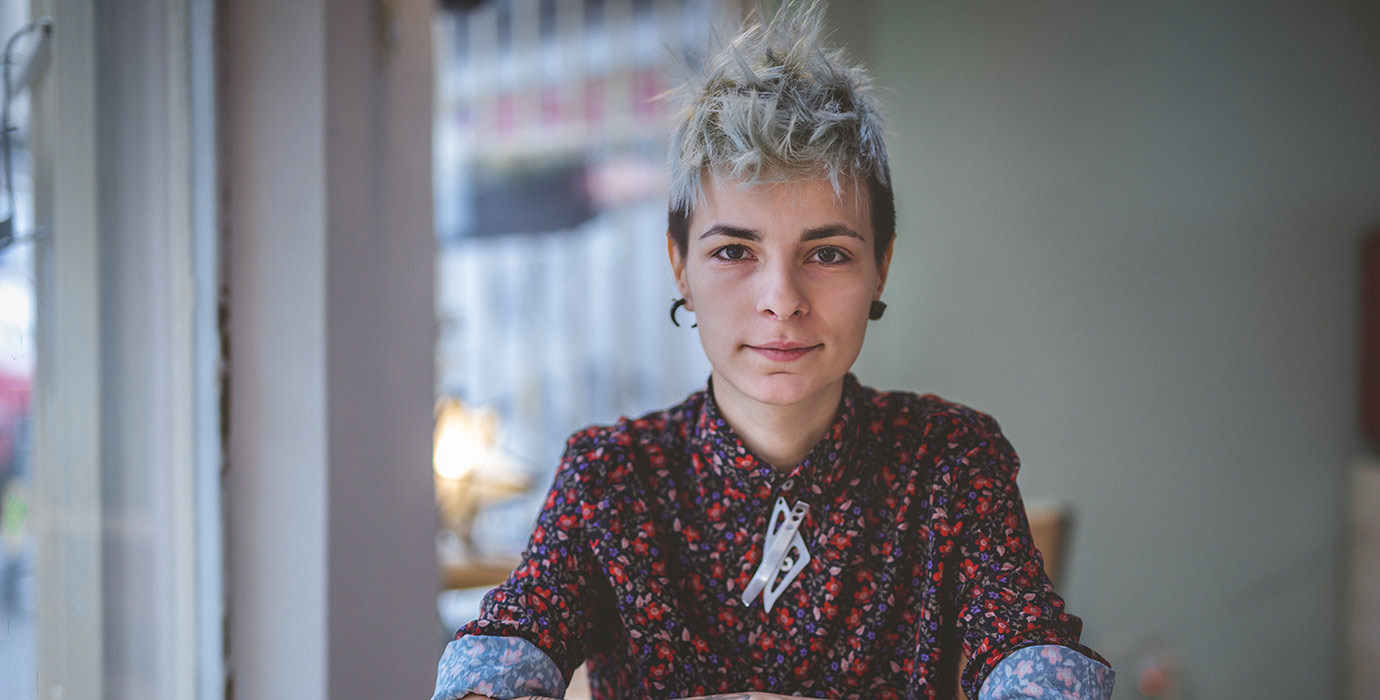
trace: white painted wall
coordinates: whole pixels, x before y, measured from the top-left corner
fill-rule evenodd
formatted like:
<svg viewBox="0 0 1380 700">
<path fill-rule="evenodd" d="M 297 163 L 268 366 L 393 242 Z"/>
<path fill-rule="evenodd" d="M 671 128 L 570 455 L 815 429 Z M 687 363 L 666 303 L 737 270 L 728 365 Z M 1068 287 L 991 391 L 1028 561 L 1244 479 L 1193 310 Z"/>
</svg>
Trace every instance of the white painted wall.
<svg viewBox="0 0 1380 700">
<path fill-rule="evenodd" d="M 438 575 L 434 543 L 437 526 L 431 460 L 436 326 L 434 283 L 436 259 L 432 198 L 432 2 L 420 0 L 373 3 L 331 0 L 327 17 L 327 198 L 326 299 L 329 484 L 329 697 L 333 700 L 428 697 L 435 684 Z M 396 12 L 398 45 L 388 53 L 369 48 L 377 35 L 372 10 L 387 6 Z"/>
<path fill-rule="evenodd" d="M 235 697 L 289 697 L 318 700 L 326 698 L 327 512 L 326 317 L 325 28 L 323 2 L 234 2 L 225 6 L 224 105 L 227 255 L 229 270 L 229 431 L 226 481 L 229 668 Z"/>
<path fill-rule="evenodd" d="M 1120 673 L 1117 697 L 1135 698 L 1135 666 L 1141 646 L 1159 639 L 1181 658 L 1184 697 L 1332 698 L 1341 694 L 1344 484 L 1356 437 L 1357 248 L 1365 226 L 1380 220 L 1380 23 L 1373 5 L 1352 2 L 918 3 L 889 0 L 833 9 L 841 34 L 876 70 L 895 127 L 890 142 L 900 225 L 883 320 L 874 323 L 858 369 L 867 384 L 937 392 L 994 414 L 1023 458 L 1022 486 L 1027 497 L 1063 497 L 1077 509 L 1065 596 L 1086 623 L 1084 639 L 1109 656 Z"/>
<path fill-rule="evenodd" d="M 431 488 L 430 447 L 433 358 L 432 268 L 430 3 L 420 0 L 380 3 L 313 0 L 289 3 L 250 0 L 225 4 L 224 101 L 230 312 L 230 435 L 227 479 L 230 659 L 235 698 L 325 699 L 427 697 L 435 678 L 437 571 L 431 544 L 436 527 Z M 396 9 L 400 42 L 390 54 L 376 47 L 372 12 L 385 5 Z"/>
</svg>

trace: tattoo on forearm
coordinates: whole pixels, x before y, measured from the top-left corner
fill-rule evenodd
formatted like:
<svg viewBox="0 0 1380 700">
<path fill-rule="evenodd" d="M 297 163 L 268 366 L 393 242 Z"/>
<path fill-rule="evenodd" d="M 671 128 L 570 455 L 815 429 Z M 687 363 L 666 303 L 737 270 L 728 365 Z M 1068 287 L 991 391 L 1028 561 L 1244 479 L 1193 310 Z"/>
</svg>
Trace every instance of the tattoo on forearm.
<svg viewBox="0 0 1380 700">
<path fill-rule="evenodd" d="M 525 639 L 514 637 L 468 635 L 451 642 L 438 665 L 437 691 L 454 689 L 464 693 L 488 697 L 544 697 L 521 695 L 523 693 L 557 691 L 565 686 L 559 669 L 543 651 Z"/>
</svg>

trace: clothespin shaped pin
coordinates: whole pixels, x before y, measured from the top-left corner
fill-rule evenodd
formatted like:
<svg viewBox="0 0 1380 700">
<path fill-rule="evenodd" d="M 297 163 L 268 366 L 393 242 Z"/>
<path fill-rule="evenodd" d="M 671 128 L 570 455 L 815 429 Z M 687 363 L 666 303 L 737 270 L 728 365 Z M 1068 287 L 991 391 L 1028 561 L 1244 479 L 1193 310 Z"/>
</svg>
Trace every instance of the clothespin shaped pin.
<svg viewBox="0 0 1380 700">
<path fill-rule="evenodd" d="M 798 502 L 789 511 L 783 498 L 778 497 L 767 529 L 763 556 L 755 575 L 743 592 L 742 600 L 745 605 L 750 605 L 757 595 L 764 592 L 764 608 L 769 611 L 780 594 L 800 573 L 809 562 L 811 557 L 798 530 L 808 510 L 808 503 Z M 778 583 L 778 574 L 783 574 Z"/>
</svg>

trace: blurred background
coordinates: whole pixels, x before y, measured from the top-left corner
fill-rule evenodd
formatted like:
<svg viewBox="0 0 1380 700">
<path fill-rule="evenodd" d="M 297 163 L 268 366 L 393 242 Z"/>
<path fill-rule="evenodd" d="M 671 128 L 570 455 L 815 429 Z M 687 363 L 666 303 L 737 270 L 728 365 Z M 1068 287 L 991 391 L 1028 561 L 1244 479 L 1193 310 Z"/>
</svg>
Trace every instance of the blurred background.
<svg viewBox="0 0 1380 700">
<path fill-rule="evenodd" d="M 666 317 L 675 292 L 664 251 L 667 105 L 657 99 L 756 3 L 743 0 L 0 0 L 0 179 L 0 698 L 429 698 L 442 646 L 519 555 L 569 433 L 666 406 L 703 387 L 709 371 L 694 330 Z M 1051 520 L 1059 589 L 1119 676 L 1115 698 L 1380 698 L 1380 278 L 1380 4 L 1367 0 L 1127 3 L 834 1 L 828 14 L 835 41 L 872 70 L 886 109 L 899 224 L 884 320 L 873 322 L 855 373 L 870 387 L 936 393 L 995 415 L 1022 458 L 1021 487 L 1031 511 Z"/>
</svg>

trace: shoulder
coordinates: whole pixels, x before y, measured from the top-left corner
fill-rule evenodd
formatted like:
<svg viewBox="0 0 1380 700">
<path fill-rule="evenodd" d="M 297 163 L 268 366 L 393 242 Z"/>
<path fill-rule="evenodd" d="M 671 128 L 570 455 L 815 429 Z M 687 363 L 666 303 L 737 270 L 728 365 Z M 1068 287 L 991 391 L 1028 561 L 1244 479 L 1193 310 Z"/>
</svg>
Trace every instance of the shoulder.
<svg viewBox="0 0 1380 700">
<path fill-rule="evenodd" d="M 632 475 L 641 463 L 686 442 L 695 425 L 703 399 L 703 390 L 692 394 L 680 403 L 664 408 L 645 412 L 634 417 L 622 416 L 610 423 L 590 424 L 575 431 L 568 437 L 558 471 L 566 471 L 583 482 L 594 479 L 604 483 L 621 481 Z"/>
<path fill-rule="evenodd" d="M 874 431 L 888 427 L 899 428 L 929 443 L 951 443 L 957 446 L 970 444 L 1002 434 L 1000 425 L 992 415 L 962 403 L 945 398 L 933 393 L 919 393 L 903 390 L 878 390 L 863 386 L 863 396 Z"/>
<path fill-rule="evenodd" d="M 893 452 L 903 455 L 902 460 L 922 467 L 916 473 L 939 484 L 948 484 L 966 488 L 974 484 L 985 485 L 1013 481 L 1020 468 L 1019 458 L 1003 434 L 999 423 L 991 414 L 968 405 L 931 393 L 921 394 L 903 390 L 879 391 L 865 388 L 863 394 L 868 407 L 870 429 L 876 438 L 891 445 Z"/>
</svg>

